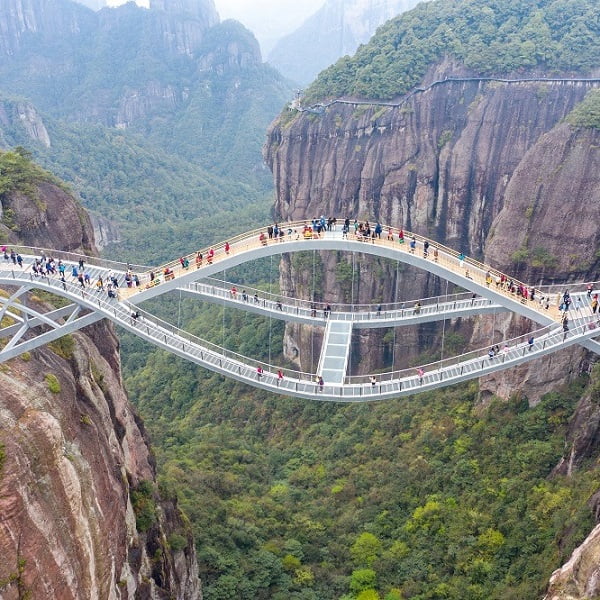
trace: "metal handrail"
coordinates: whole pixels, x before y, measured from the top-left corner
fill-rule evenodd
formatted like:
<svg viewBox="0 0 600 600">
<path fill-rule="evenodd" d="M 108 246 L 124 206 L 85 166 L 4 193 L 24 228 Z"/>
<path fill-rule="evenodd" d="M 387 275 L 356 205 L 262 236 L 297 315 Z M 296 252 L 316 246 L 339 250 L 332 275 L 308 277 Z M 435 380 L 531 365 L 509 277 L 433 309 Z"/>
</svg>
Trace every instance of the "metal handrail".
<svg viewBox="0 0 600 600">
<path fill-rule="evenodd" d="M 552 324 L 524 334 L 493 344 L 485 349 L 480 348 L 462 354 L 425 364 L 417 365 L 415 367 L 380 373 L 376 376 L 382 381 L 400 379 L 410 374 L 414 374 L 416 368 L 421 368 L 427 372 L 438 371 L 462 364 L 466 364 L 475 359 L 479 359 L 483 358 L 493 360 L 497 358 L 501 361 L 505 360 L 508 353 L 516 348 L 521 347 L 533 336 L 534 340 L 542 341 L 549 335 L 561 330 L 557 323 Z M 488 354 L 489 348 L 497 345 L 501 351 L 491 359 Z M 364 376 L 347 376 L 348 382 L 359 381 L 364 381 Z"/>
<path fill-rule="evenodd" d="M 12 249 L 15 253 L 31 255 L 33 257 L 40 258 L 43 253 L 46 257 L 68 261 L 78 265 L 79 260 L 83 259 L 84 263 L 118 271 L 126 272 L 127 270 L 142 271 L 146 271 L 153 268 L 146 265 L 141 265 L 116 261 L 99 257 L 54 249 L 46 248 L 39 246 L 33 246 L 3 244 L 1 245 L 6 246 L 9 253 Z M 1 256 L 0 254 L 0 260 L 3 260 Z"/>
<path fill-rule="evenodd" d="M 136 306 L 125 303 L 108 300 L 99 292 L 81 290 L 72 282 L 63 283 L 56 277 L 44 277 L 45 281 L 63 295 L 100 309 L 107 316 L 119 324 L 126 325 L 135 330 L 146 329 L 146 334 L 149 338 L 158 340 L 162 335 L 166 346 L 185 350 L 185 343 L 189 344 L 188 352 L 209 353 L 203 364 L 213 359 L 230 361 L 234 369 L 244 369 L 252 374 L 253 370 L 248 364 L 247 359 L 262 366 L 267 377 L 274 378 L 279 367 L 260 361 L 256 361 L 186 332 L 141 310 Z M 555 324 L 500 343 L 510 348 L 503 361 L 524 357 L 529 346 L 526 340 L 534 334 L 536 344 L 543 344 L 543 349 L 558 345 L 565 340 L 566 334 Z M 485 370 L 486 361 L 493 361 L 480 349 L 449 359 L 423 366 L 428 370 L 424 377 L 438 376 L 446 370 L 455 367 L 470 368 L 476 362 L 481 365 L 479 370 Z M 414 374 L 415 368 L 391 372 L 390 377 L 379 384 L 380 391 L 393 390 L 395 386 L 405 384 L 416 386 L 422 384 L 423 378 Z M 362 396 L 365 388 L 368 389 L 370 375 L 365 375 L 358 378 L 346 378 L 346 382 L 339 388 L 343 399 Z M 314 385 L 314 374 L 290 369 L 282 369 L 285 376 L 295 382 Z M 575 324 L 570 336 L 586 332 L 590 338 L 599 335 L 600 331 L 586 331 L 588 318 Z M 12 274 L 14 281 L 37 284 L 30 273 L 18 272 L 16 276 L 13 269 Z M 132 312 L 137 311 L 142 319 L 133 321 Z M 382 373 L 374 376 L 382 379 Z M 168 339 L 172 340 L 172 344 L 168 345 Z M 289 382 L 283 384 L 284 389 Z"/>
<path fill-rule="evenodd" d="M 401 310 L 412 310 L 418 301 L 422 308 L 433 305 L 437 306 L 444 303 L 474 300 L 472 292 L 465 292 L 442 295 L 398 302 L 378 303 L 343 303 L 315 301 L 300 299 L 282 294 L 270 292 L 249 286 L 211 277 L 207 277 L 203 280 L 187 284 L 187 288 L 204 286 L 222 290 L 229 293 L 235 285 L 238 296 L 245 289 L 251 297 L 255 294 L 262 296 L 261 300 L 276 303 L 280 301 L 284 306 L 301 308 L 311 311 L 313 303 L 319 311 L 329 305 L 333 312 L 353 313 L 364 312 L 368 313 L 387 312 Z M 482 300 L 482 296 L 476 296 L 475 300 Z"/>
</svg>

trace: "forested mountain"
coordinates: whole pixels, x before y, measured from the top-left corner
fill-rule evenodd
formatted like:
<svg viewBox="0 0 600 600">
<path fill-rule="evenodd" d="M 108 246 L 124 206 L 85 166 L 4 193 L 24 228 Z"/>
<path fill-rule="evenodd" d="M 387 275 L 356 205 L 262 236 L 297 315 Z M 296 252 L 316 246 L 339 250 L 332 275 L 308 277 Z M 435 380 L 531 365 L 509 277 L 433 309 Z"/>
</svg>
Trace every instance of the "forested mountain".
<svg viewBox="0 0 600 600">
<path fill-rule="evenodd" d="M 446 2 L 439 1 L 420 4 L 413 10 L 386 23 L 372 40 L 352 57 L 344 57 L 321 74 L 306 93 L 309 100 L 346 96 L 384 99 L 399 96 L 420 83 L 429 68 L 445 56 L 455 59 L 468 72 L 481 75 L 537 73 L 551 75 L 588 72 L 597 67 L 600 50 L 595 42 L 598 36 L 597 3 L 593 0 L 570 2 L 555 0 L 481 2 L 477 1 Z"/>
<path fill-rule="evenodd" d="M 0 64 L 0 89 L 28 99 L 42 112 L 51 117 L 69 122 L 92 123 L 142 133 L 164 148 L 216 172 L 225 173 L 231 179 L 249 178 L 260 174 L 261 161 L 259 151 L 264 129 L 288 96 L 288 89 L 279 75 L 271 68 L 262 64 L 258 44 L 252 34 L 234 21 L 219 23 L 212 1 L 187 0 L 182 3 L 152 1 L 150 11 L 131 3 L 115 8 L 106 8 L 96 13 L 69 0 L 34 0 L 23 7 L 23 0 L 8 0 L 0 11 L 0 26 L 8 33 L 0 42 L 0 52 L 6 57 Z"/>
<path fill-rule="evenodd" d="M 326 0 L 321 8 L 304 22 L 298 29 L 279 40 L 268 56 L 268 61 L 285 75 L 301 85 L 308 85 L 316 76 L 321 71 L 343 56 L 354 54 L 359 45 L 367 42 L 379 26 L 389 19 L 415 6 L 418 0 Z"/>
<path fill-rule="evenodd" d="M 9 0 L 0 6 L 0 26 L 5 33 L 0 39 L 0 89 L 9 93 L 0 135 L 5 148 L 16 143 L 29 146 L 37 158 L 68 181 L 82 194 L 86 207 L 114 221 L 103 229 L 108 242 L 120 240 L 128 253 L 135 240 L 149 237 L 186 243 L 195 235 L 204 236 L 202 223 L 210 204 L 214 218 L 212 227 L 233 220 L 232 215 L 219 220 L 218 212 L 232 210 L 239 216 L 247 205 L 259 206 L 263 216 L 269 212 L 266 202 L 273 186 L 260 154 L 265 128 L 289 96 L 289 87 L 275 70 L 262 63 L 258 45 L 251 33 L 232 20 L 220 24 L 212 0 L 152 1 L 149 11 L 132 3 L 95 12 L 70 0 Z M 49 135 L 43 139 L 30 129 L 25 136 L 14 106 L 28 106 Z M 155 208 L 149 212 L 140 208 L 146 204 Z"/>
<path fill-rule="evenodd" d="M 326 405 L 268 396 L 168 356 L 131 337 L 122 336 L 123 378 L 154 439 L 163 492 L 177 494 L 194 528 L 205 600 L 348 600 L 527 600 L 543 597 L 552 571 L 562 565 L 598 521 L 599 374 L 579 349 L 491 381 L 369 406 Z M 308 101 L 355 94 L 367 99 L 395 97 L 434 80 L 449 80 L 395 107 L 334 105 L 318 113 L 285 111 L 270 130 L 265 155 L 276 177 L 276 218 L 348 214 L 414 229 L 534 281 L 550 268 L 564 281 L 597 278 L 600 170 L 597 96 L 585 96 L 595 83 L 549 84 L 532 81 L 513 84 L 477 80 L 478 75 L 589 75 L 597 61 L 599 9 L 590 1 L 441 0 L 419 7 L 385 26 L 356 56 L 325 72 L 310 90 Z M 237 99 L 245 57 L 252 63 L 251 40 L 238 40 L 234 23 L 195 26 L 205 44 L 220 30 L 217 48 L 198 57 L 190 89 L 200 94 L 188 102 L 187 89 L 170 95 L 168 77 L 154 87 L 132 73 L 137 90 L 104 97 L 100 84 L 85 96 L 98 113 L 74 110 L 76 95 L 67 90 L 67 113 L 30 87 L 40 112 L 19 100 L 6 103 L 5 116 L 14 126 L 4 140 L 37 139 L 37 151 L 113 218 L 127 221 L 127 259 L 155 262 L 201 240 L 223 239 L 230 231 L 249 228 L 266 204 L 246 204 L 244 182 L 225 183 L 214 175 L 227 159 L 224 141 L 210 172 L 185 170 L 207 157 L 187 140 L 184 115 L 201 146 L 205 129 L 221 140 L 216 106 Z M 164 316 L 206 339 L 280 365 L 293 357 L 309 364 L 319 333 L 286 329 L 279 323 L 230 309 L 194 305 L 174 295 L 161 309 Z M 360 301 L 408 298 L 442 289 L 436 278 L 357 257 L 354 269 L 345 255 L 311 257 L 319 294 L 337 296 L 351 282 Z M 390 355 L 421 362 L 440 353 L 440 332 L 425 328 L 396 335 L 389 331 L 362 334 L 353 348 L 353 366 L 378 369 Z M 548 600 L 582 599 L 599 595 L 595 538 L 590 536 L 553 582 Z M 238 281 L 297 294 L 312 292 L 306 259 L 284 263 L 266 262 L 227 274 Z M 446 349 L 460 350 L 474 330 L 481 340 L 502 339 L 515 325 L 496 315 L 486 324 L 448 322 L 445 333 Z M 212 116 L 204 123 L 201 88 L 208 93 L 222 81 L 227 83 L 214 97 Z M 88 10 L 78 23 L 93 30 L 95 19 Z M 240 198 L 240 204 L 221 211 L 226 196 Z M 21 68 L 34 69 L 35 61 L 20 54 Z M 140 10 L 130 5 L 120 13 L 125 20 Z M 197 206 L 191 200 L 201 188 L 207 192 Z M 269 70 L 248 71 L 271 82 Z M 179 142 L 167 139 L 180 123 Z M 190 67 L 187 51 L 177 56 Z M 83 72 L 84 92 L 92 77 Z M 18 85 L 31 85 L 15 72 Z M 111 66 L 118 80 L 122 64 Z M 172 101 L 177 118 L 166 113 Z M 191 146 L 176 155 L 178 143 Z M 451 81 L 467 74 L 472 81 Z M 72 73 L 70 59 L 61 68 Z"/>
</svg>

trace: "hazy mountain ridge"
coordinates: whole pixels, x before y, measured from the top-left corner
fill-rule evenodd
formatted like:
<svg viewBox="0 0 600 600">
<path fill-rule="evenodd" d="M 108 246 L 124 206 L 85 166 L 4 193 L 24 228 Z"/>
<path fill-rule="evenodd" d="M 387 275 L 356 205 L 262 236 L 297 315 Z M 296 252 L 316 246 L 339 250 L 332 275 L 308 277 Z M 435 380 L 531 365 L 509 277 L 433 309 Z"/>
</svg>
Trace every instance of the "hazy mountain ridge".
<svg viewBox="0 0 600 600">
<path fill-rule="evenodd" d="M 264 129 L 290 95 L 289 86 L 277 72 L 262 63 L 259 47 L 253 35 L 237 22 L 220 23 L 212 1 L 153 2 L 148 10 L 131 3 L 115 8 L 105 8 L 96 13 L 69 0 L 7 0 L 0 10 L 0 28 L 11 33 L 4 37 L 0 49 L 7 57 L 0 64 L 0 88 L 29 100 L 43 113 L 69 121 L 96 123 L 111 127 L 136 129 L 151 137 L 154 143 L 230 177 L 250 179 L 263 188 L 268 188 L 266 173 L 261 176 L 260 148 Z"/>
<path fill-rule="evenodd" d="M 419 0 L 327 0 L 321 9 L 303 23 L 297 30 L 278 41 L 268 56 L 268 62 L 277 68 L 288 77 L 302 85 L 308 85 L 318 73 L 345 55 L 354 53 L 360 45 L 367 42 L 379 26 L 389 19 L 415 6 Z"/>
<path fill-rule="evenodd" d="M 0 119 L 0 143 L 5 147 L 20 145 L 30 147 L 40 161 L 67 180 L 82 194 L 86 207 L 97 213 L 96 230 L 105 244 L 122 240 L 129 251 L 146 231 L 180 245 L 211 230 L 199 222 L 207 209 L 207 197 L 220 215 L 249 205 L 268 213 L 265 197 L 271 190 L 270 176 L 262 161 L 261 148 L 265 128 L 290 96 L 290 87 L 272 67 L 262 64 L 259 47 L 253 35 L 236 21 L 219 22 L 212 1 L 154 2 L 150 11 L 131 4 L 95 12 L 67 0 L 10 0 L 0 8 L 0 28 L 20 33 L 7 39 L 10 51 L 0 63 L 0 89 L 11 90 Z M 144 215 L 139 208 L 145 203 L 164 208 L 159 217 L 153 220 L 153 210 Z M 167 211 L 173 212 L 170 224 L 162 216 Z M 101 217 L 113 219 L 110 227 Z"/>
</svg>

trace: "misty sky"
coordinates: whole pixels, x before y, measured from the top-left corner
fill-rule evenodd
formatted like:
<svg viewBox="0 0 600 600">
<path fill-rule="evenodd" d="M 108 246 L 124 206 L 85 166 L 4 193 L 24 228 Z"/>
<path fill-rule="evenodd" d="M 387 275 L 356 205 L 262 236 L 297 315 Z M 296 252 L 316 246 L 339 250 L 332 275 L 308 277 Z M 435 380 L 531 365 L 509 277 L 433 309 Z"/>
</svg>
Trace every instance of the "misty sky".
<svg viewBox="0 0 600 600">
<path fill-rule="evenodd" d="M 303 21 L 315 12 L 324 4 L 325 0 L 213 0 L 222 20 L 229 18 L 233 18 L 241 22 L 255 34 L 260 43 L 264 59 L 273 46 L 277 39 L 299 27 Z M 118 5 L 123 3 L 127 0 L 108 0 L 109 5 Z M 147 5 L 147 0 L 136 0 L 139 5 Z"/>
<path fill-rule="evenodd" d="M 325 0 L 214 0 L 217 9 L 222 19 L 233 18 L 241 22 L 253 31 L 261 44 L 264 59 L 277 39 L 299 27 L 305 19 L 315 12 L 324 4 Z"/>
</svg>

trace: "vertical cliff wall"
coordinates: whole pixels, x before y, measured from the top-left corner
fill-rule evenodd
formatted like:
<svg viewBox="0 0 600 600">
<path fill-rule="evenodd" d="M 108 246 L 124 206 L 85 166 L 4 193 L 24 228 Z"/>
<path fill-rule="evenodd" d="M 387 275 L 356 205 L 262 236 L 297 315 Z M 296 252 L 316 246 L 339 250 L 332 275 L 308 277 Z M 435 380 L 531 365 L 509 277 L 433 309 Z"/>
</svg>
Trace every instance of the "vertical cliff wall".
<svg viewBox="0 0 600 600">
<path fill-rule="evenodd" d="M 194 546 L 188 527 L 173 501 L 161 501 L 156 485 L 154 461 L 142 425 L 128 401 L 121 380 L 117 340 L 110 324 L 100 323 L 0 366 L 0 581 L 0 597 L 9 600 L 26 597 L 71 599 L 92 598 L 158 598 L 197 599 L 201 597 Z M 60 188 L 47 182 L 38 184 L 33 197 L 22 193 L 1 195 L 2 217 L 0 236 L 4 243 L 25 243 L 83 252 L 94 251 L 89 220 L 78 204 Z M 30 296 L 29 303 L 51 302 L 44 294 Z"/>
<path fill-rule="evenodd" d="M 527 83 L 473 82 L 444 82 L 394 108 L 335 105 L 321 114 L 283 115 L 270 129 L 265 155 L 274 173 L 277 191 L 276 218 L 310 218 L 321 213 L 379 220 L 426 234 L 532 283 L 599 280 L 598 249 L 600 130 L 572 126 L 562 120 L 590 89 L 588 83 Z M 588 369 L 590 359 L 582 349 L 572 349 L 481 380 L 481 391 L 506 397 L 522 389 L 532 402 L 571 376 Z M 596 526 L 566 564 L 552 575 L 545 600 L 580 600 L 598 596 L 600 528 Z M 581 400 L 571 425 L 564 456 L 555 469 L 555 474 L 568 477 L 583 461 L 593 459 L 598 454 L 598 383 L 594 371 L 590 393 Z M 405 268 L 400 271 L 371 262 L 358 269 L 360 275 L 353 292 L 355 301 L 368 302 L 381 292 L 386 300 L 397 287 L 404 298 L 433 292 L 440 284 Z M 478 321 L 472 334 L 474 342 L 485 343 L 494 333 L 501 338 L 527 329 L 522 319 L 497 315 L 493 321 Z M 318 261 L 323 276 L 317 286 L 319 295 L 343 298 L 345 283 L 333 259 L 323 256 Z M 284 288 L 311 291 L 312 280 L 291 262 L 281 275 Z M 302 347 L 297 341 L 309 338 L 310 332 L 290 328 L 286 345 L 291 355 Z M 367 346 L 374 359 L 363 363 L 378 366 L 383 337 L 376 333 Z M 419 340 L 419 332 L 407 332 L 399 349 L 405 349 L 411 338 Z M 590 501 L 598 522 L 600 500 L 597 493 Z M 306 351 L 298 360 L 310 361 Z"/>
<path fill-rule="evenodd" d="M 264 155 L 273 172 L 277 192 L 275 214 L 279 220 L 309 218 L 322 214 L 381 221 L 429 236 L 471 256 L 483 258 L 492 224 L 504 207 L 507 189 L 517 168 L 529 150 L 573 109 L 593 84 L 525 81 L 513 83 L 472 79 L 445 80 L 452 72 L 453 65 L 441 64 L 427 75 L 427 81 L 442 80 L 400 103 L 397 107 L 332 104 L 320 114 L 290 112 L 283 115 L 270 128 Z M 396 299 L 413 299 L 444 292 L 443 284 L 427 274 L 366 261 L 354 275 L 353 297 L 355 302 L 392 301 Z M 379 333 L 364 333 L 362 342 L 355 345 L 353 364 L 358 368 L 380 367 L 386 348 Z M 317 293 L 324 301 L 332 301 L 343 294 L 337 258 L 322 256 L 320 270 L 325 275 Z M 308 334 L 297 327 L 289 327 L 287 345 L 291 357 L 296 352 L 303 367 L 311 363 L 306 351 Z M 407 331 L 395 354 L 417 354 L 423 350 L 422 340 L 433 340 L 429 329 Z M 312 293 L 310 278 L 289 264 L 282 274 L 283 290 L 303 289 L 308 296 Z M 512 251 L 500 262 L 497 255 L 489 255 L 492 263 L 518 275 L 517 265 L 511 263 Z"/>
<path fill-rule="evenodd" d="M 600 130 L 574 127 L 566 123 L 560 123 L 536 142 L 524 156 L 507 185 L 503 206 L 491 226 L 485 245 L 485 260 L 505 270 L 518 270 L 522 279 L 535 283 L 544 279 L 548 282 L 597 281 L 600 276 L 599 262 L 597 252 L 600 242 L 600 235 L 596 225 L 600 218 Z M 499 373 L 481 380 L 481 391 L 507 396 L 515 389 L 515 381 L 524 389 L 539 390 L 533 397 L 551 389 L 559 377 L 571 377 L 588 368 L 589 360 L 580 349 L 574 348 L 544 360 L 544 369 L 535 363 L 521 366 L 508 377 Z M 504 316 L 498 323 L 507 325 L 510 321 Z M 557 294 L 551 294 L 553 303 Z"/>
</svg>

